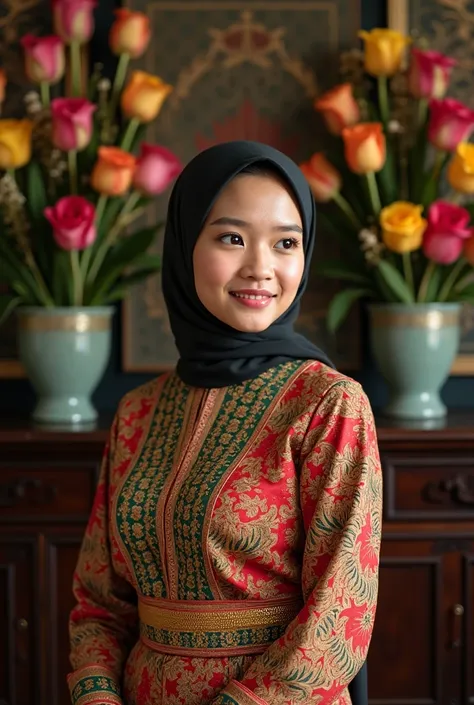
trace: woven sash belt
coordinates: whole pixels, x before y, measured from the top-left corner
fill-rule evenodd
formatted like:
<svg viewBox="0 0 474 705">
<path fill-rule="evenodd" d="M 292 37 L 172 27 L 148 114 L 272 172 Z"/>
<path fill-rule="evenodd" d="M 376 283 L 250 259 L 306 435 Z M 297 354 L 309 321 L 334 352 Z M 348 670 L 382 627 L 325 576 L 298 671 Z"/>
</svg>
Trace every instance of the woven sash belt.
<svg viewBox="0 0 474 705">
<path fill-rule="evenodd" d="M 281 636 L 287 626 L 300 610 L 302 606 L 301 598 L 295 596 L 261 600 L 222 601 L 218 600 L 200 601 L 171 600 L 139 596 L 138 608 L 140 625 L 140 639 L 150 649 L 164 654 L 203 657 L 215 657 L 254 654 L 262 653 L 270 644 Z"/>
</svg>

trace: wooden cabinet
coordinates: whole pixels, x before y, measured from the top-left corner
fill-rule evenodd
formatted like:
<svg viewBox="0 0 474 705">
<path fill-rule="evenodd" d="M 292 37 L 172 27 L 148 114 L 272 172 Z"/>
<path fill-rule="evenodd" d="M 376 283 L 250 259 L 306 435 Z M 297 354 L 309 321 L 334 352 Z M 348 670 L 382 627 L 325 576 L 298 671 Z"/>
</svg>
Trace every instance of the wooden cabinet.
<svg viewBox="0 0 474 705">
<path fill-rule="evenodd" d="M 377 617 L 369 658 L 369 691 L 372 705 L 474 705 L 474 416 L 452 417 L 444 427 L 437 430 L 404 429 L 377 424 L 385 478 L 384 532 Z M 68 671 L 68 615 L 73 603 L 71 584 L 79 546 L 92 502 L 107 427 L 83 433 L 41 431 L 15 424 L 0 426 L 0 705 L 69 705 L 65 676 Z"/>
</svg>

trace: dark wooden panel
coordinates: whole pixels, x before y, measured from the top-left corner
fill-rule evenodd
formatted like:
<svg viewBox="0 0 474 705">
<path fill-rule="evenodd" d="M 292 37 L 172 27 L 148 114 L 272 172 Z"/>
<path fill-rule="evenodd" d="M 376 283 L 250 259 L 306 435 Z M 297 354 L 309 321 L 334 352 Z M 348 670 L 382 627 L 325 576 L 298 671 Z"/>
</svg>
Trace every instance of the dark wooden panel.
<svg viewBox="0 0 474 705">
<path fill-rule="evenodd" d="M 457 520 L 474 519 L 474 455 L 453 456 L 453 454 L 423 455 L 382 454 L 385 483 L 385 516 L 387 520 L 396 521 L 411 519 L 422 520 Z"/>
<path fill-rule="evenodd" d="M 36 590 L 37 585 L 38 565 L 35 537 L 22 537 L 14 538 L 0 534 L 0 690 L 0 699 L 11 705 L 34 705 L 40 702 L 41 689 L 40 684 L 40 674 L 37 667 L 36 657 L 38 653 L 37 642 L 39 634 L 38 629 L 38 596 Z"/>
<path fill-rule="evenodd" d="M 372 705 L 417 705 L 441 702 L 442 678 L 442 646 L 440 642 L 440 625 L 442 574 L 442 558 L 431 554 L 430 541 L 391 541 L 384 545 L 381 566 L 379 596 L 375 628 L 369 654 L 370 696 Z"/>
<path fill-rule="evenodd" d="M 0 522 L 11 524 L 38 522 L 86 522 L 93 500 L 99 464 L 98 462 L 74 463 L 69 458 L 62 461 L 54 461 L 44 464 L 36 462 L 22 463 L 0 463 L 0 505 L 1 509 Z M 73 452 L 69 457 L 74 457 Z"/>
<path fill-rule="evenodd" d="M 474 552 L 464 556 L 463 563 L 463 607 L 464 609 L 462 637 L 464 642 L 462 651 L 463 659 L 463 679 L 464 701 L 466 705 L 474 705 Z"/>
<path fill-rule="evenodd" d="M 49 705 L 70 705 L 70 698 L 66 678 L 71 669 L 69 661 L 69 644 L 68 629 L 69 615 L 74 603 L 72 588 L 73 574 L 77 560 L 83 533 L 83 529 L 77 529 L 72 532 L 68 530 L 67 535 L 47 535 L 46 541 L 47 575 L 48 587 L 47 592 L 48 598 L 45 627 L 49 645 L 47 657 L 47 689 Z"/>
</svg>

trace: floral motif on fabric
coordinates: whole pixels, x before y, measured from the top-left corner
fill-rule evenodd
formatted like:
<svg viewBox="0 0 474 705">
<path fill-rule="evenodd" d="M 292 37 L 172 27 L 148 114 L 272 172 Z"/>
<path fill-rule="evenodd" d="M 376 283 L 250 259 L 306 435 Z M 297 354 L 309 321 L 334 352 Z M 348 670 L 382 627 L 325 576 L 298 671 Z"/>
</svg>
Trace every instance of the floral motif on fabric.
<svg viewBox="0 0 474 705">
<path fill-rule="evenodd" d="M 286 363 L 247 383 L 222 390 L 205 390 L 187 387 L 174 375 L 166 375 L 126 396 L 115 419 L 94 504 L 75 575 L 74 593 L 78 602 L 71 615 L 71 692 L 82 680 L 81 669 L 105 668 L 103 703 L 118 702 L 123 681 L 123 697 L 127 705 L 244 705 L 351 704 L 346 688 L 366 659 L 375 617 L 381 528 L 382 478 L 373 418 L 366 396 L 358 384 L 317 362 Z M 280 627 L 268 649 L 258 655 L 234 656 L 212 655 L 221 635 L 204 636 L 209 655 L 164 654 L 153 650 L 153 642 L 164 635 L 147 634 L 150 643 L 139 639 L 137 594 L 168 599 L 170 586 L 178 591 L 174 598 L 239 601 L 301 597 L 305 604 L 282 632 Z M 203 637 L 202 633 L 188 635 L 190 651 Z"/>
</svg>

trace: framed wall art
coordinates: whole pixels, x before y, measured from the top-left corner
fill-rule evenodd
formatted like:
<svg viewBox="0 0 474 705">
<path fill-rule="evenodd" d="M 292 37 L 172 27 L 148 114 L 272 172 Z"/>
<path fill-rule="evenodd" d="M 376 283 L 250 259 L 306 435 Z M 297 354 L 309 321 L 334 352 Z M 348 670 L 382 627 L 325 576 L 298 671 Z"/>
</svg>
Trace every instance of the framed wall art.
<svg viewBox="0 0 474 705">
<path fill-rule="evenodd" d="M 127 0 L 127 7 L 145 12 L 151 19 L 154 39 L 143 59 L 134 62 L 133 67 L 157 74 L 175 87 L 156 121 L 150 126 L 146 140 L 169 146 L 185 163 L 201 150 L 215 143 L 235 139 L 255 139 L 271 144 L 300 162 L 322 147 L 327 134 L 313 107 L 314 98 L 338 81 L 339 53 L 355 46 L 360 25 L 360 8 L 358 0 L 348 3 L 343 0 L 244 0 L 239 2 L 228 0 L 197 1 L 193 0 Z M 158 372 L 174 367 L 177 357 L 157 276 L 134 288 L 123 305 L 123 367 L 125 371 Z M 325 323 L 327 306 L 335 289 L 329 281 L 313 276 L 303 303 L 298 329 L 328 351 L 340 368 L 353 371 L 359 364 L 359 317 L 355 313 L 336 337 L 328 335 Z M 330 238 L 320 231 L 314 262 L 322 252 L 338 255 Z M 149 215 L 150 224 L 164 218 L 167 198 L 163 198 Z"/>
<path fill-rule="evenodd" d="M 388 0 L 388 14 L 389 26 L 402 32 L 427 39 L 431 48 L 455 58 L 458 63 L 453 72 L 449 95 L 458 99 L 474 108 L 474 3 L 461 0 L 454 2 L 450 0 Z M 463 329 L 459 355 L 455 361 L 451 372 L 453 375 L 468 376 L 474 375 L 474 306 L 466 305 L 463 312 Z"/>
</svg>

